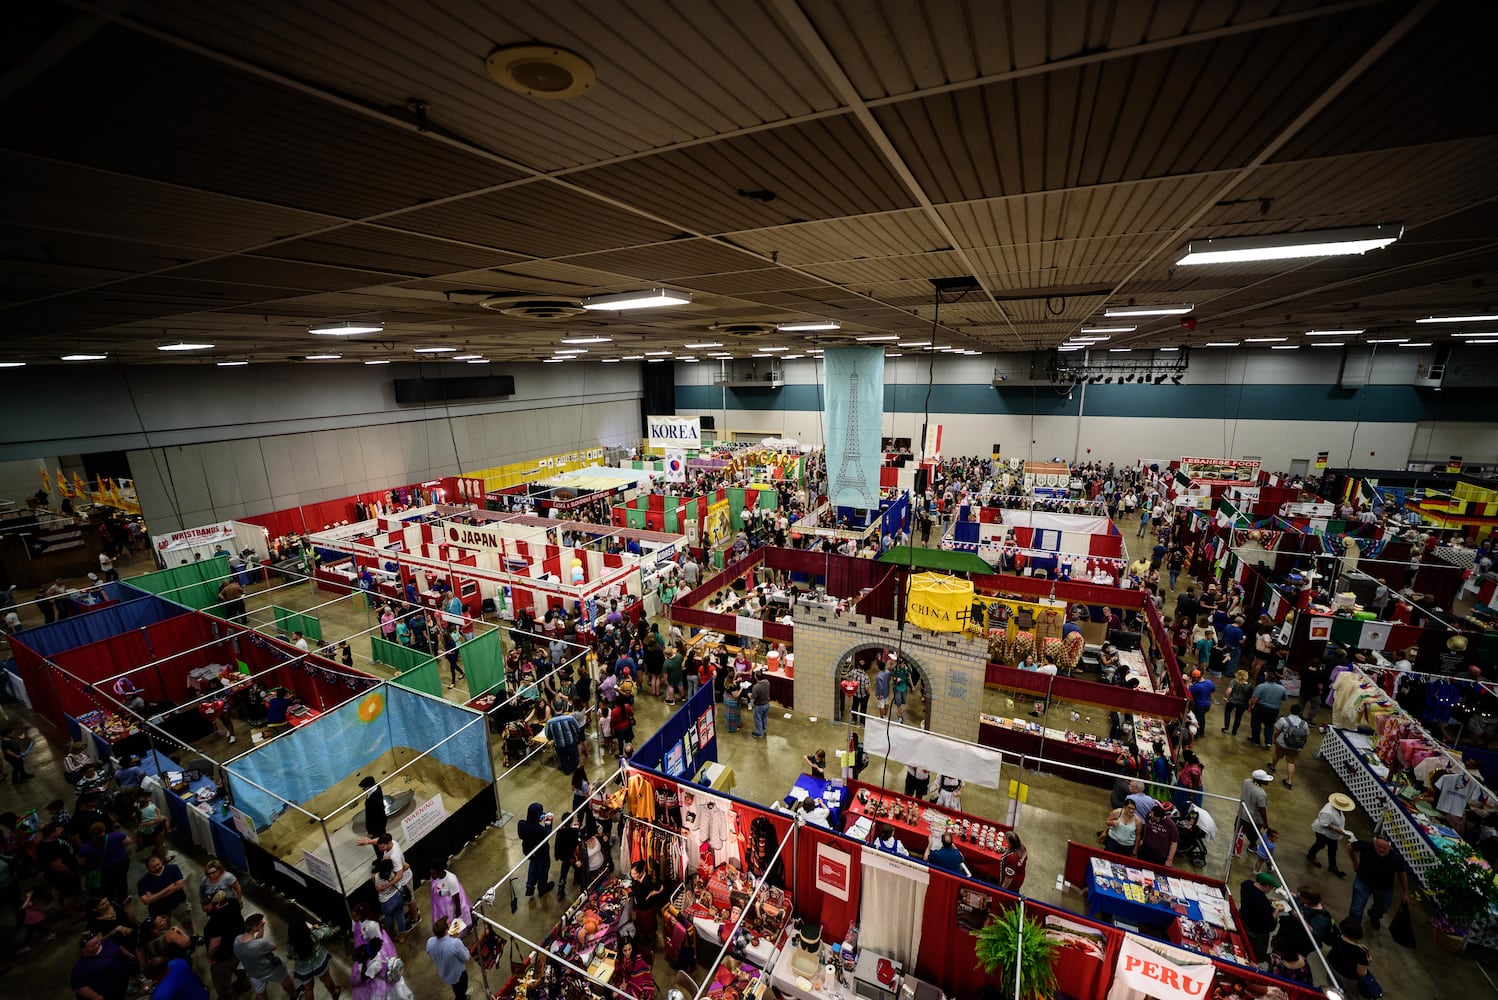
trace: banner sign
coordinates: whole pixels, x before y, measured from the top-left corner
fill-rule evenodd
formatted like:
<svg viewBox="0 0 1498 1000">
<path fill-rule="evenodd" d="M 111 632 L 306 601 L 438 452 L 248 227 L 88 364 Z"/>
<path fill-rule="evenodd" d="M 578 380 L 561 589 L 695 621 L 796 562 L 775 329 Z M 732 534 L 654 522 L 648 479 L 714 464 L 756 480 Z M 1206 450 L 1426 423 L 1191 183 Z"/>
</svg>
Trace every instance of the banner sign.
<svg viewBox="0 0 1498 1000">
<path fill-rule="evenodd" d="M 881 437 L 884 389 L 884 348 L 839 347 L 826 349 L 823 358 L 825 396 L 826 468 L 829 474 L 828 498 L 832 505 L 868 510 L 878 509 L 879 500 L 879 470 L 882 462 Z"/>
<path fill-rule="evenodd" d="M 665 475 L 665 481 L 673 483 L 685 483 L 687 463 L 685 451 L 674 447 L 666 448 L 664 461 Z"/>
<path fill-rule="evenodd" d="M 1195 458 L 1182 458 L 1180 464 L 1180 472 L 1194 481 L 1255 483 L 1262 463 L 1257 460 L 1242 460 Z"/>
<path fill-rule="evenodd" d="M 1163 944 L 1145 943 L 1134 935 L 1126 933 L 1119 953 L 1115 983 L 1121 981 L 1129 988 L 1156 1000 L 1204 1000 L 1208 996 L 1215 972 L 1213 963 L 1200 954 Z"/>
<path fill-rule="evenodd" d="M 157 552 L 172 551 L 199 545 L 234 541 L 235 532 L 232 520 L 152 537 L 153 544 Z"/>
<path fill-rule="evenodd" d="M 818 843 L 815 882 L 815 888 L 842 901 L 848 901 L 851 864 L 851 854 L 828 843 Z"/>
<path fill-rule="evenodd" d="M 332 863 L 316 854 L 303 848 L 302 853 L 303 869 L 315 879 L 325 885 L 335 889 L 341 890 L 337 875 Z"/>
<path fill-rule="evenodd" d="M 449 524 L 445 530 L 448 542 L 467 548 L 482 549 L 496 551 L 503 548 L 503 537 L 498 530 L 467 525 Z"/>
<path fill-rule="evenodd" d="M 1326 451 L 1321 451 L 1317 453 L 1314 463 L 1314 468 L 1319 472 L 1323 471 L 1327 468 L 1329 453 Z"/>
<path fill-rule="evenodd" d="M 701 446 L 700 417 L 647 416 L 647 437 L 649 447 L 653 449 L 676 448 L 686 450 L 698 450 Z"/>
<path fill-rule="evenodd" d="M 939 461 L 941 456 L 942 430 L 942 424 L 927 424 L 927 426 L 922 455 L 922 460 L 928 462 Z"/>
<path fill-rule="evenodd" d="M 907 618 L 912 625 L 936 632 L 963 631 L 969 621 L 974 593 L 973 584 L 969 581 L 934 573 L 921 573 L 910 576 L 907 591 Z"/>
</svg>

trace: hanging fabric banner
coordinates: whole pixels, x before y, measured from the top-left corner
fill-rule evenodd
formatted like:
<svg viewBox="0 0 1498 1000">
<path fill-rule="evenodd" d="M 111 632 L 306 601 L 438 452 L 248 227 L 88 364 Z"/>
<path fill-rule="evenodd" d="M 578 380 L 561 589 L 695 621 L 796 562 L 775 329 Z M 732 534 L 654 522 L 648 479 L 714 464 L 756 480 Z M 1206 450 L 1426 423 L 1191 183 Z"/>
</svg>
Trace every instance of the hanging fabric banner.
<svg viewBox="0 0 1498 1000">
<path fill-rule="evenodd" d="M 881 441 L 884 388 L 884 348 L 840 347 L 826 349 L 824 355 L 826 449 L 829 499 L 832 505 L 869 510 L 878 508 L 879 468 L 882 460 Z"/>
<path fill-rule="evenodd" d="M 968 624 L 974 592 L 972 582 L 934 573 L 921 573 L 910 576 L 907 591 L 907 618 L 912 625 L 938 632 L 962 631 Z"/>
<path fill-rule="evenodd" d="M 665 481 L 673 483 L 685 483 L 686 477 L 687 460 L 685 451 L 669 447 L 665 452 L 664 464 L 665 470 Z"/>
<path fill-rule="evenodd" d="M 1155 942 L 1146 942 L 1132 934 L 1125 934 L 1119 954 L 1114 985 L 1109 994 L 1110 1000 L 1141 995 L 1157 1000 L 1203 1000 L 1207 997 L 1215 974 L 1215 968 L 1211 961 L 1196 953 Z"/>
</svg>

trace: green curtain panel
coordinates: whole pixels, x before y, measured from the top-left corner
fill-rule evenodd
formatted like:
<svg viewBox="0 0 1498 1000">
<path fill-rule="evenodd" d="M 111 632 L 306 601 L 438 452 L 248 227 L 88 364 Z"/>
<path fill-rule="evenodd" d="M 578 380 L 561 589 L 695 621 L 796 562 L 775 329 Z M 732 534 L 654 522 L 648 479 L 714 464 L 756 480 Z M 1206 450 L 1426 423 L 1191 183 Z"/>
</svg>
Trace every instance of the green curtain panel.
<svg viewBox="0 0 1498 1000">
<path fill-rule="evenodd" d="M 470 693 L 475 696 L 497 690 L 501 692 L 505 691 L 504 648 L 501 629 L 492 629 L 461 645 L 461 662 L 466 675 Z"/>
<path fill-rule="evenodd" d="M 218 602 L 217 594 L 222 578 L 228 575 L 227 556 L 188 563 L 132 578 L 128 581 L 134 586 L 194 610 L 205 610 Z"/>
<path fill-rule="evenodd" d="M 276 629 L 289 637 L 294 633 L 299 631 L 311 642 L 322 643 L 323 637 L 319 619 L 315 617 L 278 606 L 273 605 L 269 608 L 273 613 Z"/>
<path fill-rule="evenodd" d="M 398 674 L 392 679 L 392 683 L 411 690 L 442 697 L 442 689 L 441 678 L 437 661 L 428 659 L 425 663 Z"/>
<path fill-rule="evenodd" d="M 626 512 L 627 527 L 637 529 L 644 529 L 646 526 L 646 511 L 631 509 Z"/>
<path fill-rule="evenodd" d="M 435 658 L 416 649 L 376 636 L 370 636 L 372 659 L 394 668 L 398 673 L 417 667 L 429 662 L 435 662 Z"/>
<path fill-rule="evenodd" d="M 674 509 L 667 511 L 664 516 L 664 530 L 671 533 L 680 533 L 680 519 L 677 511 Z"/>
</svg>

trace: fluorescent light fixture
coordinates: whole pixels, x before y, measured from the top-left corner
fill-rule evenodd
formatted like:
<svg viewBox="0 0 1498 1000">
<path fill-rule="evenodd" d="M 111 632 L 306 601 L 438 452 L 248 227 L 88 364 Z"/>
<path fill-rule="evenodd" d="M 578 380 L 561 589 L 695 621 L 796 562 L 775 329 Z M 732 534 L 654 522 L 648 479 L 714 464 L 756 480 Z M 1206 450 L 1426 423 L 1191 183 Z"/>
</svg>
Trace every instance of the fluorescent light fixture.
<svg viewBox="0 0 1498 1000">
<path fill-rule="evenodd" d="M 1345 346 L 1345 342 L 1336 342 L 1322 341 L 1307 345 L 1313 348 L 1340 348 Z"/>
<path fill-rule="evenodd" d="M 1485 345 L 1498 344 L 1498 336 L 1491 338 L 1483 338 L 1467 339 L 1463 341 L 1465 344 L 1478 345 Z"/>
<path fill-rule="evenodd" d="M 575 356 L 589 353 L 588 349 L 582 348 L 560 348 L 554 350 L 554 354 L 560 356 Z"/>
<path fill-rule="evenodd" d="M 750 357 L 756 359 L 761 359 L 774 358 L 775 356 L 771 354 L 760 353 L 756 353 L 751 355 Z"/>
<path fill-rule="evenodd" d="M 174 352 L 182 352 L 212 349 L 215 345 L 210 343 L 196 342 L 186 342 L 180 341 L 175 343 L 158 345 L 157 349 L 161 351 Z"/>
<path fill-rule="evenodd" d="M 1183 315 L 1191 312 L 1195 309 L 1195 304 L 1168 304 L 1164 305 L 1124 305 L 1105 308 L 1104 315 L 1109 318 L 1140 317 Z"/>
<path fill-rule="evenodd" d="M 855 338 L 859 342 L 885 342 L 898 341 L 898 335 L 868 335 Z"/>
<path fill-rule="evenodd" d="M 841 323 L 836 321 L 808 321 L 777 324 L 776 329 L 782 332 L 799 332 L 833 331 L 841 329 Z"/>
<path fill-rule="evenodd" d="M 1425 348 L 1433 346 L 1432 342 L 1406 342 L 1398 345 L 1401 348 Z"/>
<path fill-rule="evenodd" d="M 1235 348 L 1241 346 L 1236 342 L 1207 342 L 1204 346 L 1208 348 Z"/>
<path fill-rule="evenodd" d="M 1370 339 L 1365 342 L 1369 344 L 1401 344 L 1407 342 L 1409 338 L 1384 338 L 1382 339 Z"/>
<path fill-rule="evenodd" d="M 644 360 L 644 355 L 633 355 L 631 356 L 625 356 L 620 360 L 627 361 L 639 361 Z"/>
<path fill-rule="evenodd" d="M 669 357 L 674 353 L 668 350 L 657 350 L 653 351 L 643 351 L 644 356 L 648 358 L 653 357 Z"/>
<path fill-rule="evenodd" d="M 1087 345 L 1064 345 L 1057 348 L 1058 352 L 1073 352 L 1087 349 Z"/>
<path fill-rule="evenodd" d="M 661 363 L 670 359 L 664 358 L 655 357 L 655 358 L 646 358 L 647 363 Z"/>
<path fill-rule="evenodd" d="M 565 358 L 560 358 L 555 357 L 551 358 L 542 359 L 542 363 L 562 363 L 569 359 Z"/>
<path fill-rule="evenodd" d="M 313 335 L 336 336 L 348 336 L 360 334 L 378 333 L 384 331 L 384 323 L 349 321 L 348 322 L 326 323 L 317 324 L 308 328 L 308 332 Z"/>
<path fill-rule="evenodd" d="M 76 353 L 62 356 L 61 355 L 60 360 L 69 362 L 82 361 L 94 361 L 107 359 L 108 355 L 103 354 Z"/>
<path fill-rule="evenodd" d="M 571 345 L 593 344 L 608 343 L 612 342 L 613 338 L 609 336 L 576 336 L 561 338 L 561 343 Z"/>
<path fill-rule="evenodd" d="M 928 341 L 899 341 L 897 345 L 902 348 L 911 348 L 930 347 L 932 342 Z"/>
<path fill-rule="evenodd" d="M 1330 336 L 1347 337 L 1357 336 L 1366 332 L 1362 329 L 1348 329 L 1346 330 L 1320 330 L 1306 331 L 1304 335 L 1310 337 L 1326 337 Z"/>
<path fill-rule="evenodd" d="M 483 358 L 482 354 L 459 354 L 454 356 L 449 360 L 460 361 L 467 361 L 479 359 Z M 560 353 L 567 353 L 565 352 L 557 352 Z"/>
<path fill-rule="evenodd" d="M 681 357 L 676 360 L 686 363 L 699 363 L 700 359 L 693 356 L 689 356 L 687 357 Z"/>
<path fill-rule="evenodd" d="M 710 353 L 709 357 L 716 359 L 732 359 L 734 356 L 730 353 Z"/>
<path fill-rule="evenodd" d="M 1422 324 L 1439 323 L 1454 323 L 1498 321 L 1498 313 L 1486 313 L 1484 314 L 1473 314 L 1437 317 L 1433 316 L 1417 319 L 1416 323 Z"/>
<path fill-rule="evenodd" d="M 1115 347 L 1108 349 L 1110 353 L 1130 353 L 1132 349 L 1130 348 Z"/>
<path fill-rule="evenodd" d="M 698 343 L 687 343 L 682 346 L 688 349 L 705 349 L 720 348 L 724 346 L 722 342 L 702 342 Z"/>
<path fill-rule="evenodd" d="M 246 360 L 229 360 L 227 361 L 220 361 L 216 362 L 216 366 L 223 367 L 231 367 L 246 366 L 250 363 Z"/>
<path fill-rule="evenodd" d="M 791 349 L 785 346 L 767 346 L 758 348 L 758 350 L 766 353 L 785 352 Z"/>
<path fill-rule="evenodd" d="M 1272 350 L 1298 350 L 1300 345 L 1284 344 L 1280 345 L 1274 345 L 1269 348 Z"/>
<path fill-rule="evenodd" d="M 0 361 L 0 368 L 17 368 L 26 366 L 26 362 L 12 361 Z"/>
<path fill-rule="evenodd" d="M 1403 224 L 1386 224 L 1361 227 L 1294 233 L 1195 240 L 1188 243 L 1185 253 L 1176 263 L 1182 265 L 1237 263 L 1361 254 L 1390 245 L 1402 236 Z"/>
<path fill-rule="evenodd" d="M 1276 337 L 1248 337 L 1244 338 L 1244 342 L 1249 343 L 1279 343 L 1287 341 L 1289 337 L 1281 336 Z"/>
<path fill-rule="evenodd" d="M 1157 349 L 1161 352 L 1178 352 L 1180 348 L 1174 347 L 1163 347 Z"/>
<path fill-rule="evenodd" d="M 782 355 L 780 360 L 793 360 L 802 359 L 807 356 L 803 354 L 790 354 L 788 355 Z"/>
<path fill-rule="evenodd" d="M 478 358 L 476 359 L 470 359 L 466 362 L 471 365 L 483 365 L 492 363 L 490 359 Z"/>
<path fill-rule="evenodd" d="M 619 358 L 603 358 L 598 360 L 602 363 L 618 363 L 622 360 Z"/>
<path fill-rule="evenodd" d="M 454 347 L 440 347 L 425 347 L 413 349 L 414 353 L 423 354 L 455 353 L 458 349 Z"/>
<path fill-rule="evenodd" d="M 812 355 L 820 355 L 824 353 L 824 349 L 807 349 L 806 353 Z"/>
<path fill-rule="evenodd" d="M 1082 334 L 1108 334 L 1133 332 L 1137 329 L 1137 325 L 1116 325 L 1100 326 L 1095 325 L 1091 326 L 1082 326 L 1079 332 Z"/>
<path fill-rule="evenodd" d="M 691 294 L 662 288 L 655 288 L 641 291 L 591 296 L 583 298 L 581 302 L 583 308 L 589 310 L 621 311 L 626 310 L 665 307 L 689 304 L 692 300 Z"/>
<path fill-rule="evenodd" d="M 387 365 L 391 363 L 389 359 L 378 359 L 374 360 L 367 360 L 362 363 L 369 366 L 382 365 Z"/>
<path fill-rule="evenodd" d="M 337 360 L 341 359 L 341 354 L 315 354 L 305 356 L 305 360 Z"/>
<path fill-rule="evenodd" d="M 1079 343 L 1099 343 L 1111 339 L 1111 335 L 1091 335 L 1083 336 L 1080 335 L 1069 338 L 1068 342 Z"/>
<path fill-rule="evenodd" d="M 886 351 L 884 355 L 887 358 L 894 358 L 903 357 L 903 353 L 897 352 L 890 352 Z"/>
</svg>

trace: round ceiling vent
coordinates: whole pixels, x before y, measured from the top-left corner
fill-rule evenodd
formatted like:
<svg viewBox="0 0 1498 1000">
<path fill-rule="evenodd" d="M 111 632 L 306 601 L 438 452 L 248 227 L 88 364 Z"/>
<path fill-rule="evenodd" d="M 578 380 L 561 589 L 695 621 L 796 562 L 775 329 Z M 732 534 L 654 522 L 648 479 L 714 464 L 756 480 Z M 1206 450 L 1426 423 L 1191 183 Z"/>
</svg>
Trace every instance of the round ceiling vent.
<svg viewBox="0 0 1498 1000">
<path fill-rule="evenodd" d="M 552 296 L 514 295 L 492 297 L 479 302 L 480 307 L 510 316 L 534 320 L 553 321 L 567 319 L 581 315 L 585 312 L 578 299 Z"/>
<path fill-rule="evenodd" d="M 729 324 L 717 324 L 712 329 L 712 333 L 735 337 L 755 336 L 774 332 L 775 328 L 774 324 L 758 323 L 733 323 Z"/>
<path fill-rule="evenodd" d="M 530 44 L 498 47 L 486 59 L 486 69 L 491 78 L 503 87 L 530 97 L 552 100 L 566 100 L 578 97 L 590 90 L 596 81 L 596 72 L 590 63 L 577 53 L 551 46 Z"/>
</svg>

